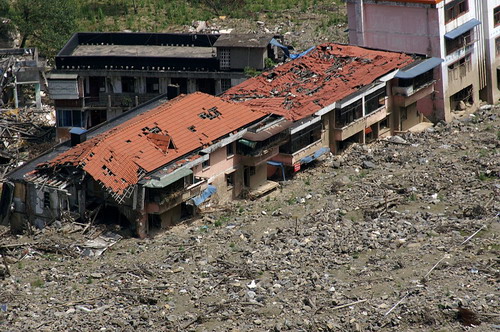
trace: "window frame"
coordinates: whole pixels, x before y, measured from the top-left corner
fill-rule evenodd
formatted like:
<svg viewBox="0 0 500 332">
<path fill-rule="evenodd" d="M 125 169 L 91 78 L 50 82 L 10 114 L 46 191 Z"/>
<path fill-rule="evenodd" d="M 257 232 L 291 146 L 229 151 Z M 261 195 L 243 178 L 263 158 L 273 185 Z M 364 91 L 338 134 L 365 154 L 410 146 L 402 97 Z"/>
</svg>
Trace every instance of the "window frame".
<svg viewBox="0 0 500 332">
<path fill-rule="evenodd" d="M 83 112 L 79 110 L 72 110 L 65 109 L 61 110 L 57 110 L 56 113 L 56 119 L 57 127 L 59 128 L 63 128 L 76 127 L 83 128 Z"/>
<path fill-rule="evenodd" d="M 494 8 L 493 13 L 493 19 L 494 27 L 496 27 L 500 25 L 500 6 L 498 6 Z"/>
<path fill-rule="evenodd" d="M 469 12 L 469 5 L 468 0 L 457 0 L 445 6 L 445 22 L 446 24 Z M 463 7 L 465 8 L 460 8 Z"/>
<path fill-rule="evenodd" d="M 234 142 L 229 143 L 231 144 L 226 145 L 226 158 L 232 158 L 234 156 L 235 152 Z"/>
</svg>

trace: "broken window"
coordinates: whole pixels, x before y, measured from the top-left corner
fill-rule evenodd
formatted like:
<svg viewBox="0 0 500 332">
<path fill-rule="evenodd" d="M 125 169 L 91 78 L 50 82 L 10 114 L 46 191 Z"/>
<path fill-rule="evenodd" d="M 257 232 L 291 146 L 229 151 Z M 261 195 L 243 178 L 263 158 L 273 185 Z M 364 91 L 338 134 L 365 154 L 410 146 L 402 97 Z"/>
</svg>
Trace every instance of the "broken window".
<svg viewBox="0 0 500 332">
<path fill-rule="evenodd" d="M 468 12 L 469 8 L 468 4 L 468 0 L 455 0 L 445 6 L 445 22 L 447 23 L 453 20 L 467 12 Z"/>
<path fill-rule="evenodd" d="M 380 108 L 385 105 L 386 90 L 385 86 L 371 93 L 365 97 L 365 114 L 367 115 Z"/>
<path fill-rule="evenodd" d="M 459 91 L 450 97 L 450 100 L 452 109 L 456 109 L 459 108 L 459 104 L 462 102 L 466 104 L 472 105 L 473 103 L 473 87 L 474 86 L 470 85 L 465 88 Z"/>
<path fill-rule="evenodd" d="M 470 45 L 474 43 L 475 42 L 474 29 L 472 29 L 468 31 L 457 37 L 453 39 L 450 39 L 446 38 L 446 49 L 447 55 L 448 55 L 460 49 Z"/>
<path fill-rule="evenodd" d="M 496 55 L 497 57 L 500 56 L 500 37 L 497 37 L 495 40 Z"/>
<path fill-rule="evenodd" d="M 233 170 L 233 172 L 226 174 L 226 184 L 229 188 L 230 187 L 234 186 L 235 180 L 235 173 Z"/>
<path fill-rule="evenodd" d="M 123 76 L 122 78 L 121 76 L 122 92 L 127 93 L 134 93 L 135 91 L 135 78 L 133 77 Z"/>
<path fill-rule="evenodd" d="M 153 77 L 147 77 L 146 80 L 146 93 L 159 93 L 159 78 Z"/>
<path fill-rule="evenodd" d="M 280 153 L 292 154 L 320 140 L 322 131 L 322 123 L 318 122 L 298 132 L 293 134 L 288 142 L 280 146 L 279 149 Z"/>
<path fill-rule="evenodd" d="M 401 87 L 408 87 L 413 86 L 413 89 L 416 90 L 425 85 L 433 81 L 433 70 L 430 70 L 417 76 L 413 78 L 407 79 L 399 79 L 398 86 Z"/>
<path fill-rule="evenodd" d="M 470 54 L 466 56 L 453 63 L 448 66 L 448 73 L 449 79 L 453 79 L 453 80 L 465 77 L 467 73 L 471 71 L 472 67 L 471 59 L 471 55 Z"/>
<path fill-rule="evenodd" d="M 57 126 L 60 127 L 82 127 L 82 112 L 79 110 L 57 110 Z"/>
<path fill-rule="evenodd" d="M 335 113 L 335 124 L 336 128 L 341 128 L 346 126 L 352 122 L 362 117 L 363 115 L 362 104 L 362 100 L 360 99 L 341 109 L 337 109 Z"/>
</svg>

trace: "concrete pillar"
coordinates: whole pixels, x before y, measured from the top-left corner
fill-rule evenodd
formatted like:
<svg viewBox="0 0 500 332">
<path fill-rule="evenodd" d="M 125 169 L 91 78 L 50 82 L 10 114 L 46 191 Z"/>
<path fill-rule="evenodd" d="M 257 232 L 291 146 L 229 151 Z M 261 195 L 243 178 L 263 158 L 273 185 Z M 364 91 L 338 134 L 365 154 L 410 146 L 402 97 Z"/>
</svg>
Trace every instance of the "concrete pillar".
<svg viewBox="0 0 500 332">
<path fill-rule="evenodd" d="M 37 110 L 41 110 L 42 107 L 41 100 L 40 83 L 36 83 L 35 86 L 35 92 L 36 108 Z"/>
<path fill-rule="evenodd" d="M 188 95 L 190 93 L 196 92 L 197 88 L 196 80 L 194 79 L 187 79 L 187 91 Z"/>
<path fill-rule="evenodd" d="M 17 108 L 19 107 L 18 92 L 17 88 L 17 84 L 18 83 L 14 82 L 14 92 L 13 90 L 14 96 L 14 107 Z"/>
<path fill-rule="evenodd" d="M 167 77 L 168 78 L 159 78 L 159 92 L 162 94 L 167 93 L 168 89 L 168 85 L 172 84 L 171 83 L 171 78 Z"/>
<path fill-rule="evenodd" d="M 215 94 L 216 96 L 222 93 L 221 79 L 216 79 L 215 82 Z"/>
<path fill-rule="evenodd" d="M 138 237 L 142 239 L 146 238 L 148 233 L 148 214 L 143 210 L 139 210 L 137 214 L 136 221 L 136 232 Z"/>
</svg>

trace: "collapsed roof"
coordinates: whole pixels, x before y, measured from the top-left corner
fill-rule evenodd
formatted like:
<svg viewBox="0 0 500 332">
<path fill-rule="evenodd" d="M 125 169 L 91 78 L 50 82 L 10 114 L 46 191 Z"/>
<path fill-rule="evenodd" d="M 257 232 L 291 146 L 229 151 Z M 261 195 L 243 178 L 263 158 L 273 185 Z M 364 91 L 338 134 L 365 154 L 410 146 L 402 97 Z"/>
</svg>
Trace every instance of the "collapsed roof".
<svg viewBox="0 0 500 332">
<path fill-rule="evenodd" d="M 242 104 L 234 104 L 223 101 L 219 98 L 202 93 L 198 92 L 188 95 L 182 95 L 115 127 L 108 131 L 78 145 L 47 162 L 38 165 L 34 174 L 46 171 L 57 171 L 57 168 L 72 166 L 83 170 L 114 194 L 123 195 L 128 187 L 137 183 L 144 174 L 154 171 L 160 167 L 210 145 L 215 141 L 265 116 L 261 113 L 252 111 Z"/>
<path fill-rule="evenodd" d="M 277 67 L 270 71 L 246 81 L 226 91 L 222 97 L 227 100 L 239 102 L 255 110 L 281 115 L 290 120 L 298 120 L 313 114 L 325 107 L 348 96 L 361 88 L 374 82 L 382 76 L 396 69 L 402 68 L 414 61 L 412 57 L 402 53 L 373 50 L 347 45 L 328 43 L 318 46 L 306 55 L 300 58 Z"/>
</svg>

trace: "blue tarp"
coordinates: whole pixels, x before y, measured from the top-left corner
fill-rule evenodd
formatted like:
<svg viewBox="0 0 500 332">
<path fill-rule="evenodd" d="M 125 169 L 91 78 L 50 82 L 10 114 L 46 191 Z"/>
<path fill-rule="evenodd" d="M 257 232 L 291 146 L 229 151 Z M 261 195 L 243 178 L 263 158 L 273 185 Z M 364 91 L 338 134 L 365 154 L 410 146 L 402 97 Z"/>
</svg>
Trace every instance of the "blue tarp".
<svg viewBox="0 0 500 332">
<path fill-rule="evenodd" d="M 270 43 L 275 46 L 280 47 L 283 51 L 286 57 L 288 57 L 293 60 L 301 57 L 305 55 L 315 48 L 315 46 L 310 47 L 309 49 L 301 53 L 297 54 L 291 54 L 287 46 L 283 45 L 273 38 Z"/>
<path fill-rule="evenodd" d="M 267 164 L 268 164 L 272 166 L 281 167 L 283 179 L 283 181 L 286 181 L 285 172 L 284 167 L 282 162 L 268 161 L 267 160 Z"/>
<path fill-rule="evenodd" d="M 457 28 L 445 34 L 445 38 L 450 39 L 454 39 L 466 32 L 470 30 L 481 23 L 479 20 L 475 19 L 471 19 Z"/>
<path fill-rule="evenodd" d="M 197 206 L 198 206 L 208 199 L 210 196 L 214 194 L 217 190 L 215 186 L 209 185 L 208 186 L 200 195 L 199 195 L 193 198 L 192 197 L 193 203 Z"/>
<path fill-rule="evenodd" d="M 412 67 L 407 70 L 401 70 L 394 76 L 397 78 L 406 79 L 410 79 L 429 71 L 441 64 L 444 60 L 440 58 L 439 58 L 434 57 L 427 59 L 416 65 Z"/>
<path fill-rule="evenodd" d="M 312 155 L 307 156 L 301 159 L 300 162 L 302 164 L 309 163 L 316 159 L 322 155 L 328 152 L 330 152 L 330 150 L 328 147 L 324 147 L 318 150 Z"/>
</svg>

